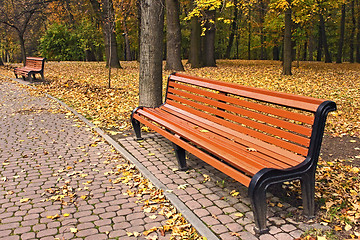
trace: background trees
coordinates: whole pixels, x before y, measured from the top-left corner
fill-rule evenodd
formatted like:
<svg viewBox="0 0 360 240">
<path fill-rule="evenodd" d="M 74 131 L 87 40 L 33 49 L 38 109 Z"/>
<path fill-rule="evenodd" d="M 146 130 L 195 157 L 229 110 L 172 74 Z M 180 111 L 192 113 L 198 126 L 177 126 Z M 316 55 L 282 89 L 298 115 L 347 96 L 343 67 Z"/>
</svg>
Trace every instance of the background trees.
<svg viewBox="0 0 360 240">
<path fill-rule="evenodd" d="M 16 0 L 18 1 L 10 0 L 0 0 L 0 23 L 9 27 L 14 30 L 17 35 L 21 51 L 22 59 L 25 64 L 26 52 L 25 42 L 27 35 L 31 30 L 35 31 L 38 24 L 40 24 L 43 19 L 42 16 L 43 11 L 46 7 L 49 1 L 43 0 Z"/>
<path fill-rule="evenodd" d="M 168 37 L 163 38 L 161 45 L 165 47 L 161 57 L 168 60 L 166 68 L 182 70 L 179 58 L 188 59 L 192 67 L 214 66 L 218 58 L 265 59 L 284 60 L 286 52 L 291 51 L 290 60 L 313 60 L 329 62 L 360 62 L 360 0 L 312 0 L 292 1 L 290 5 L 287 0 L 229 0 L 225 1 L 215 0 L 167 0 L 165 31 Z M 48 56 L 49 60 L 109 60 L 111 52 L 111 66 L 119 66 L 119 60 L 138 60 L 140 48 L 139 39 L 139 5 L 135 0 L 0 0 L 0 25 L 8 31 L 6 44 L 4 36 L 0 44 L 1 56 L 4 61 L 8 59 L 19 60 L 28 54 Z M 285 13 L 289 5 L 291 9 L 291 44 L 287 51 L 284 47 Z M 63 33 L 52 37 L 70 37 L 78 43 L 68 49 L 61 47 L 60 40 L 54 42 L 49 36 L 54 33 L 55 28 Z M 8 54 L 5 60 L 5 48 Z M 175 60 L 178 66 L 172 65 Z M 173 60 L 170 56 L 176 56 Z"/>
</svg>

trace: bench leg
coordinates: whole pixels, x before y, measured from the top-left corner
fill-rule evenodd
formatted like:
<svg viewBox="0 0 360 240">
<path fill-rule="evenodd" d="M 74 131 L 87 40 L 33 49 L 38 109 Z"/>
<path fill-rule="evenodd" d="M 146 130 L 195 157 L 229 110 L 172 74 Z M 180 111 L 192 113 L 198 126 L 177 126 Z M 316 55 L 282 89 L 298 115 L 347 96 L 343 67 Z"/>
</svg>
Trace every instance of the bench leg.
<svg viewBox="0 0 360 240">
<path fill-rule="evenodd" d="M 309 218 L 313 218 L 315 214 L 315 203 L 314 199 L 315 191 L 315 170 L 311 170 L 307 172 L 307 173 L 303 175 L 301 179 L 302 197 L 304 213 L 304 215 L 308 217 Z"/>
<path fill-rule="evenodd" d="M 253 211 L 255 224 L 255 228 L 254 229 L 256 233 L 261 234 L 267 233 L 269 230 L 266 226 L 267 205 L 266 204 L 266 189 L 262 187 L 261 187 L 254 189 L 251 196 L 250 197 L 251 202 Z"/>
<path fill-rule="evenodd" d="M 173 144 L 173 145 L 175 152 L 177 160 L 179 165 L 179 169 L 182 171 L 186 171 L 187 170 L 186 157 L 186 153 L 184 149 L 175 144 Z"/>
<path fill-rule="evenodd" d="M 131 120 L 132 126 L 133 126 L 137 141 L 138 140 L 142 140 L 143 138 L 141 136 L 141 131 L 140 122 L 137 120 L 133 118 Z"/>
</svg>

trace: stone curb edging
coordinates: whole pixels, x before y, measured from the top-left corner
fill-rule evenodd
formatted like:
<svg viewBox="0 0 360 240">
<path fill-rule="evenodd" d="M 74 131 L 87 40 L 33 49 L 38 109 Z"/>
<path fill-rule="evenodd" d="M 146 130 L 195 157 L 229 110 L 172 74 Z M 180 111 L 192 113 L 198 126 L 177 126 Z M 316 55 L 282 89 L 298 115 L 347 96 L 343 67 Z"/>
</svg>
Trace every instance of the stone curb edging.
<svg viewBox="0 0 360 240">
<path fill-rule="evenodd" d="M 114 140 L 101 129 L 99 128 L 75 110 L 63 102 L 52 96 L 46 93 L 45 92 L 45 96 L 55 101 L 65 108 L 71 112 L 87 125 L 94 130 L 112 146 L 127 160 L 136 166 L 143 176 L 150 180 L 158 189 L 163 190 L 163 193 L 166 197 L 173 205 L 187 220 L 198 232 L 200 235 L 205 237 L 210 240 L 219 240 L 219 238 L 197 217 L 176 195 L 170 192 L 168 188 L 158 179 L 140 162 L 118 143 Z M 19 79 L 13 78 L 0 74 L 0 76 L 7 78 L 16 82 L 22 85 L 26 85 L 34 89 L 36 88 L 30 83 Z"/>
</svg>

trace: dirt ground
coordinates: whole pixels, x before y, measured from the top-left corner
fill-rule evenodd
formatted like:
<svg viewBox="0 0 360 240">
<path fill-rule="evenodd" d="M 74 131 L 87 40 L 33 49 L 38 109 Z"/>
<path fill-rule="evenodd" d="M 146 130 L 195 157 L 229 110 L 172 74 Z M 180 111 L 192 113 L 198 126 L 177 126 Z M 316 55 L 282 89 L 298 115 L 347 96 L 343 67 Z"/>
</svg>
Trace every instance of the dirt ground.
<svg viewBox="0 0 360 240">
<path fill-rule="evenodd" d="M 355 158 L 360 156 L 360 138 L 357 138 L 348 136 L 338 137 L 333 137 L 328 135 L 324 135 L 323 141 L 321 149 L 321 153 L 320 157 L 325 161 L 330 161 L 335 159 L 339 159 L 350 160 L 351 164 L 358 167 L 360 166 L 360 158 Z"/>
</svg>

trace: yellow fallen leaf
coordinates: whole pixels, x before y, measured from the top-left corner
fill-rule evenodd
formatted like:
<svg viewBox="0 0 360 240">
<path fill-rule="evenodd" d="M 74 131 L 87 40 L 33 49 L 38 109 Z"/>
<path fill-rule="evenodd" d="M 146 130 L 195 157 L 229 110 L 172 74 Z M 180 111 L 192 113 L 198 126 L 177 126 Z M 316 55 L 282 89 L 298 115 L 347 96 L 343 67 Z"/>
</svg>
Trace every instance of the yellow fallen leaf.
<svg viewBox="0 0 360 240">
<path fill-rule="evenodd" d="M 148 156 L 154 156 L 156 154 L 152 153 L 149 153 Z"/>
<path fill-rule="evenodd" d="M 342 227 L 340 226 L 335 226 L 334 229 L 336 231 L 341 231 L 342 229 Z"/>
<path fill-rule="evenodd" d="M 150 216 L 149 217 L 149 218 L 154 220 L 155 219 L 158 217 L 156 215 L 152 215 Z"/>
<path fill-rule="evenodd" d="M 77 228 L 70 228 L 70 231 L 73 233 L 77 233 L 78 232 Z"/>
<path fill-rule="evenodd" d="M 150 207 L 146 208 L 143 210 L 145 213 L 150 213 L 152 210 L 152 208 Z"/>
<path fill-rule="evenodd" d="M 210 132 L 208 130 L 204 129 L 203 129 L 199 131 L 205 133 Z"/>
<path fill-rule="evenodd" d="M 348 231 L 352 229 L 352 226 L 348 224 L 346 224 L 344 228 L 346 232 L 347 231 Z"/>
<path fill-rule="evenodd" d="M 63 214 L 64 217 L 67 217 L 71 215 L 68 213 Z"/>
<path fill-rule="evenodd" d="M 233 196 L 234 196 L 234 197 L 239 195 L 239 192 L 238 192 L 234 190 L 229 193 Z"/>
<path fill-rule="evenodd" d="M 57 214 L 53 216 L 51 216 L 50 215 L 51 219 L 55 220 L 53 219 L 57 219 L 61 217 L 59 216 L 61 215 Z"/>
<path fill-rule="evenodd" d="M 180 185 L 176 188 L 180 189 L 184 189 L 190 184 L 182 184 L 184 185 Z"/>
<path fill-rule="evenodd" d="M 153 232 L 157 231 L 158 228 L 156 227 L 154 227 L 148 230 L 143 232 L 143 235 L 146 236 Z"/>
<path fill-rule="evenodd" d="M 245 215 L 242 213 L 235 213 L 235 216 L 238 217 L 243 217 Z"/>
<path fill-rule="evenodd" d="M 29 198 L 22 198 L 24 199 L 20 199 L 20 203 L 28 202 L 29 200 Z"/>
<path fill-rule="evenodd" d="M 317 236 L 317 240 L 326 240 L 328 239 L 324 236 Z"/>
<path fill-rule="evenodd" d="M 280 208 L 284 207 L 283 206 L 281 203 L 279 203 L 276 205 Z"/>
</svg>

